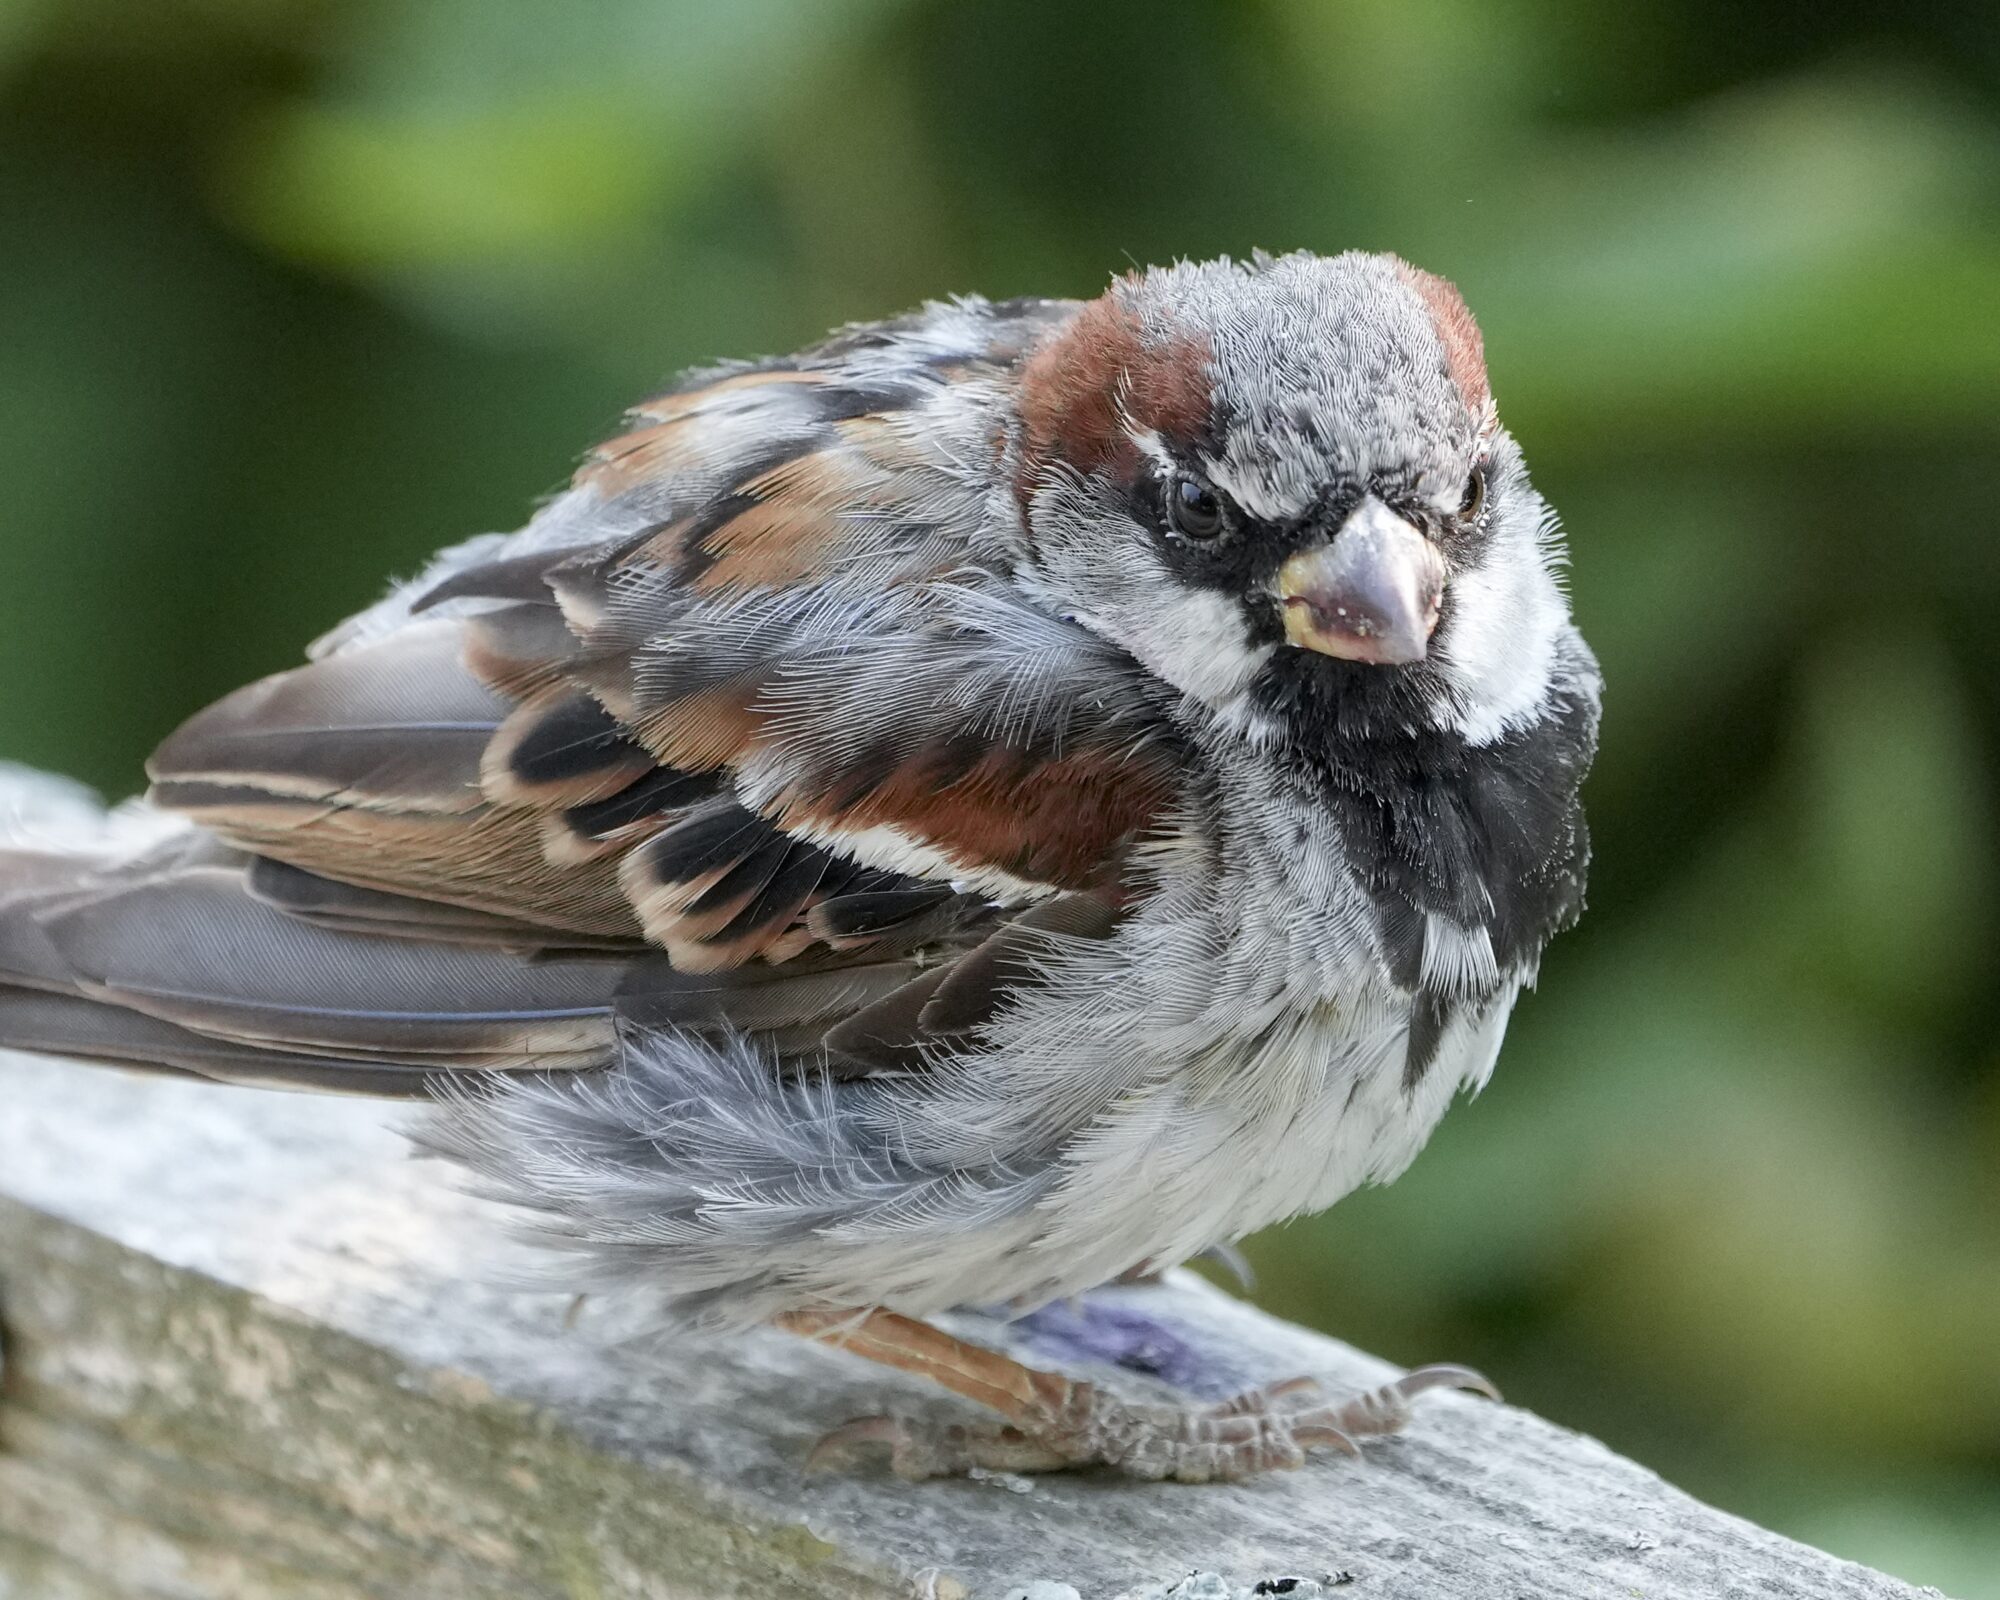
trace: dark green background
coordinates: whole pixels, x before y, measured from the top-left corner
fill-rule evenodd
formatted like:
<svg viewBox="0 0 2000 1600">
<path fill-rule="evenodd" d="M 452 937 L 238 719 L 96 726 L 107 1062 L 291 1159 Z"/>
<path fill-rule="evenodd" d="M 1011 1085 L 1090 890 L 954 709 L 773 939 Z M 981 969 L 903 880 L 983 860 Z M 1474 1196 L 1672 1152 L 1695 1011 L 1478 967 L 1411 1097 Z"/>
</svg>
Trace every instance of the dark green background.
<svg viewBox="0 0 2000 1600">
<path fill-rule="evenodd" d="M 1591 914 L 1551 955 L 1496 1078 L 1400 1184 L 1254 1243 L 1263 1300 L 1398 1358 L 1475 1361 L 1521 1402 L 1596 1433 L 1722 1505 L 1962 1596 L 2000 1596 L 2000 1046 L 1996 1046 L 1996 734 L 2000 734 L 2000 60 L 1989 5 L 1744 7 L 1705 0 L 1650 6 L 849 0 L 620 3 L 0 0 L 0 753 L 129 791 L 148 745 L 210 696 L 272 668 L 439 543 L 516 523 L 631 400 L 682 363 L 773 350 L 942 292 L 1089 294 L 1125 263 L 1266 247 L 1391 248 L 1457 280 L 1484 323 L 1500 406 L 1571 533 L 1577 608 L 1609 678 Z"/>
</svg>

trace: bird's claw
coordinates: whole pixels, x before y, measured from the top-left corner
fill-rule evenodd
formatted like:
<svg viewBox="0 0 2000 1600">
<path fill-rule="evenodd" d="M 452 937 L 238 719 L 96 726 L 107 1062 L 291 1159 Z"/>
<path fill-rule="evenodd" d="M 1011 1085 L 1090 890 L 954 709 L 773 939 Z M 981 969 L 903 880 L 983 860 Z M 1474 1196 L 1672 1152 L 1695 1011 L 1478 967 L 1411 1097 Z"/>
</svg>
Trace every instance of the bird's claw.
<svg viewBox="0 0 2000 1600">
<path fill-rule="evenodd" d="M 1336 1403 L 1323 1402 L 1320 1381 L 1304 1376 L 1247 1391 L 1222 1402 L 1190 1407 L 1123 1402 L 1084 1384 L 1072 1388 L 1064 1406 L 1002 1424 L 929 1426 L 886 1415 L 858 1418 L 821 1437 L 807 1458 L 807 1471 L 819 1470 L 861 1445 L 887 1445 L 892 1472 L 908 1480 L 964 1475 L 975 1470 L 1031 1473 L 1101 1465 L 1134 1477 L 1191 1482 L 1240 1479 L 1268 1470 L 1297 1468 L 1315 1446 L 1359 1458 L 1361 1438 L 1395 1433 L 1409 1420 L 1411 1399 L 1430 1389 L 1455 1386 L 1499 1399 L 1495 1386 L 1471 1368 L 1441 1363 L 1416 1369 L 1399 1379 Z"/>
</svg>

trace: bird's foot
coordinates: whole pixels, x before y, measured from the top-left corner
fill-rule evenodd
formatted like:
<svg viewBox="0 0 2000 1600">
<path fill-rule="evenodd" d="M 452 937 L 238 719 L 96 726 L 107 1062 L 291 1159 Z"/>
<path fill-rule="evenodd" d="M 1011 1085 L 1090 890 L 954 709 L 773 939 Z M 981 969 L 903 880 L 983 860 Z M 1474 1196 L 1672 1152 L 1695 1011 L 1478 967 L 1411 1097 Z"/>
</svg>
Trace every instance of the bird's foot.
<svg viewBox="0 0 2000 1600">
<path fill-rule="evenodd" d="M 908 1480 L 964 1475 L 976 1469 L 1026 1473 L 1104 1466 L 1140 1479 L 1194 1482 L 1237 1479 L 1302 1465 L 1310 1448 L 1323 1445 L 1358 1457 L 1361 1438 L 1395 1433 L 1409 1420 L 1411 1399 L 1429 1388 L 1468 1388 L 1498 1399 L 1495 1388 L 1477 1372 L 1461 1366 L 1437 1365 L 1416 1369 L 1401 1379 L 1336 1403 L 1326 1403 L 1317 1380 L 1300 1378 L 1256 1389 L 1217 1404 L 1184 1406 L 1122 1401 L 1087 1383 L 1060 1382 L 1005 1424 L 928 1426 L 885 1415 L 857 1419 L 823 1437 L 813 1451 L 807 1469 L 826 1464 L 859 1446 L 887 1445 L 893 1472 Z"/>
</svg>

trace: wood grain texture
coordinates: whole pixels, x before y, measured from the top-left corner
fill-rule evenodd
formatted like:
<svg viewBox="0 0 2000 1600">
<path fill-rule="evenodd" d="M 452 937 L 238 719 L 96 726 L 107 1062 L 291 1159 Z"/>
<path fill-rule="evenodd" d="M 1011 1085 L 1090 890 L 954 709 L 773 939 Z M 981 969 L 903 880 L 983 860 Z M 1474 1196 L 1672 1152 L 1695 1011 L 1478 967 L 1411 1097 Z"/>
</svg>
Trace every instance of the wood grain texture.
<svg viewBox="0 0 2000 1600">
<path fill-rule="evenodd" d="M 566 1329 L 561 1296 L 509 1292 L 471 1277 L 510 1265 L 478 1203 L 454 1193 L 437 1167 L 407 1159 L 390 1111 L 366 1104 L 204 1085 L 0 1057 L 0 1311 L 9 1343 L 0 1417 L 0 1597 L 467 1597 L 1002 1596 L 1030 1581 L 1070 1585 L 1086 1600 L 1137 1593 L 1229 1596 L 1260 1581 L 1352 1574 L 1335 1592 L 1361 1600 L 1600 1596 L 1607 1600 L 1795 1596 L 1885 1600 L 1921 1593 L 1704 1507 L 1596 1444 L 1517 1410 L 1459 1397 L 1427 1398 L 1409 1435 L 1369 1453 L 1248 1484 L 1196 1488 L 1076 1478 L 903 1485 L 880 1475 L 803 1478 L 799 1464 L 816 1433 L 883 1404 L 948 1410 L 920 1386 L 775 1333 L 707 1347 L 625 1348 L 601 1314 Z M 1251 1311 L 1194 1282 L 1108 1292 L 1196 1346 L 1223 1383 L 1314 1371 L 1339 1384 L 1376 1382 L 1387 1370 L 1372 1358 Z M 1016 1348 L 1045 1362 L 1052 1352 L 1022 1332 Z M 1143 1379 L 1097 1374 L 1143 1393 Z"/>
</svg>

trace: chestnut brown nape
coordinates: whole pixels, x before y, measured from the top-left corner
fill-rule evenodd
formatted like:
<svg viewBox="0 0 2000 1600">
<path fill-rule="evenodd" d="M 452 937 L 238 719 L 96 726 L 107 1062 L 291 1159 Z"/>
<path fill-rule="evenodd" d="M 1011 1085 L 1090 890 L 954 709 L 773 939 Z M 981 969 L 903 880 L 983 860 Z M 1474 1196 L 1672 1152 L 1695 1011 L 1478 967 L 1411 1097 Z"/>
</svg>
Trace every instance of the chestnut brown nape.
<svg viewBox="0 0 2000 1600">
<path fill-rule="evenodd" d="M 1205 337 L 1192 332 L 1167 342 L 1147 343 L 1139 317 L 1124 300 L 1128 281 L 1122 280 L 1086 307 L 1028 363 L 1021 376 L 1018 405 L 1025 439 L 1023 480 L 1035 479 L 1039 468 L 1054 458 L 1076 469 L 1130 480 L 1140 468 L 1140 451 L 1131 436 L 1131 427 L 1150 428 L 1169 439 L 1191 439 L 1208 427 L 1213 401 L 1209 373 L 1212 351 Z"/>
</svg>

